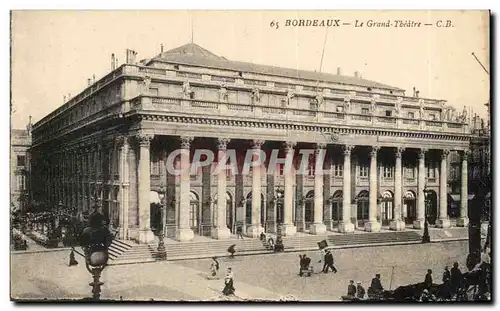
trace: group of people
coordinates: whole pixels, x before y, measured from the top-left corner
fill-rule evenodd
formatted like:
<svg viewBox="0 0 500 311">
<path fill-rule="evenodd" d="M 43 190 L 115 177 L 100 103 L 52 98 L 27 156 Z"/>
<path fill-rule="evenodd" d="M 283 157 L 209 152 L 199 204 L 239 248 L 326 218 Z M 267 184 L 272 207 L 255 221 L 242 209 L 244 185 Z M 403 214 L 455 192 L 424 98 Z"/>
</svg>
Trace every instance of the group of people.
<svg viewBox="0 0 500 311">
<path fill-rule="evenodd" d="M 347 299 L 351 300 L 352 299 L 365 299 L 366 292 L 360 281 L 357 281 L 355 286 L 354 284 L 354 280 L 350 280 L 347 291 Z M 381 283 L 381 278 L 380 274 L 376 274 L 374 278 L 372 279 L 370 287 L 368 289 L 368 297 L 381 297 L 384 289 Z"/>
<path fill-rule="evenodd" d="M 222 294 L 226 296 L 234 295 L 235 293 L 234 282 L 234 276 L 231 267 L 228 267 L 224 279 L 224 287 L 222 291 Z M 220 269 L 220 265 L 216 257 L 212 257 L 212 261 L 210 266 L 210 270 L 211 278 L 214 279 L 218 279 L 218 274 Z"/>
<path fill-rule="evenodd" d="M 326 249 L 320 249 L 320 257 L 318 263 L 323 262 L 323 266 L 320 272 L 326 273 L 330 270 L 337 274 L 337 270 L 334 264 L 334 260 L 333 255 L 330 250 Z M 314 268 L 311 265 L 312 260 L 305 254 L 299 256 L 300 260 L 299 262 L 300 268 L 299 272 L 299 276 L 303 276 L 305 273 L 309 276 L 314 272 Z"/>
</svg>

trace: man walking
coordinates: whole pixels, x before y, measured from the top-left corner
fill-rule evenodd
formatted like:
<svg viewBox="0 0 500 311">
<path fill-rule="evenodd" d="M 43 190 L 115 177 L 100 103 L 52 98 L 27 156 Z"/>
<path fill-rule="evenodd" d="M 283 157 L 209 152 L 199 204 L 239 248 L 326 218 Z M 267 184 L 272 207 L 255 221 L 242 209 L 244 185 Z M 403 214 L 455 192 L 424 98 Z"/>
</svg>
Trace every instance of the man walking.
<svg viewBox="0 0 500 311">
<path fill-rule="evenodd" d="M 237 228 L 237 236 L 238 240 L 239 238 L 243 239 L 243 228 L 241 224 L 239 224 Z"/>
<path fill-rule="evenodd" d="M 328 273 L 328 269 L 330 269 L 335 273 L 337 273 L 337 269 L 334 266 L 334 261 L 332 253 L 331 254 L 330 250 L 327 250 L 325 254 L 324 261 L 323 271 L 324 273 Z"/>
</svg>

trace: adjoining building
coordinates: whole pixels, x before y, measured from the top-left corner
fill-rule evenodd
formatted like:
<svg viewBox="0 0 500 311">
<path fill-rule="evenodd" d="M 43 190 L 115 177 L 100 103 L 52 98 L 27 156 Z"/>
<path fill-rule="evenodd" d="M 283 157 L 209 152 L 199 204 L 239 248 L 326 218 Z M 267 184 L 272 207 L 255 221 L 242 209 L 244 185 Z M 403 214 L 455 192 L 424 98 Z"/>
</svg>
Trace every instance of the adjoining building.
<svg viewBox="0 0 500 311">
<path fill-rule="evenodd" d="M 276 232 L 279 225 L 284 235 L 294 235 L 298 230 L 320 235 L 327 230 L 351 232 L 356 228 L 377 232 L 383 225 L 393 230 L 403 230 L 407 227 L 422 228 L 426 213 L 431 224 L 445 228 L 451 225 L 466 226 L 468 222 L 468 159 L 471 134 L 466 113 L 457 114 L 445 101 L 423 98 L 414 90 L 413 96 L 405 96 L 405 90 L 361 78 L 358 73 L 352 76 L 296 70 L 228 60 L 191 43 L 138 62 L 134 51 L 127 50 L 126 63 L 118 67 L 112 55 L 111 72 L 98 81 L 89 81 L 89 86 L 33 126 L 32 156 L 33 195 L 36 200 L 76 207 L 82 212 L 89 211 L 96 197 L 111 225 L 118 231 L 120 238 L 147 243 L 154 239 L 154 229 L 161 226 L 160 206 L 165 206 L 166 235 L 181 241 L 192 240 L 195 234 L 220 239 L 227 238 L 241 224 L 248 236 L 256 236 L 263 231 Z M 192 175 L 187 171 L 176 177 L 167 171 L 164 160 L 176 149 L 188 150 L 190 155 L 177 157 L 180 167 L 188 167 L 194 149 L 211 149 L 216 154 L 232 148 L 244 153 L 251 148 L 264 150 L 281 149 L 280 157 L 306 149 L 326 150 L 325 175 L 315 175 L 312 168 L 306 176 L 278 168 L 274 174 L 266 174 L 266 169 L 252 171 L 250 175 L 210 174 L 210 167 L 205 167 Z M 456 214 L 449 215 L 449 152 L 457 153 L 453 168 L 457 170 L 459 201 Z"/>
<path fill-rule="evenodd" d="M 30 198 L 29 189 L 30 191 L 30 162 L 29 149 L 31 146 L 31 116 L 30 121 L 26 129 L 11 129 L 10 170 L 10 184 L 11 210 L 23 212 L 26 205 Z"/>
</svg>

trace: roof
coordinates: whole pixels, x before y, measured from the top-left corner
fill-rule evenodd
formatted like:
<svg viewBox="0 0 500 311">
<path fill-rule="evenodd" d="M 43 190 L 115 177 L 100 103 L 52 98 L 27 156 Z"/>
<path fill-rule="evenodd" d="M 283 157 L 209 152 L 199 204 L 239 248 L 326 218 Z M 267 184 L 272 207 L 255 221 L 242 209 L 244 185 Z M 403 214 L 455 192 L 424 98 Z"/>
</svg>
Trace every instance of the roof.
<svg viewBox="0 0 500 311">
<path fill-rule="evenodd" d="M 257 73 L 311 80 L 317 80 L 327 82 L 388 89 L 395 90 L 404 90 L 402 89 L 373 81 L 351 76 L 337 75 L 312 71 L 301 70 L 271 66 L 255 64 L 247 62 L 232 61 L 217 55 L 209 51 L 194 43 L 189 43 L 162 53 L 153 58 L 147 62 L 148 64 L 155 61 L 161 61 L 206 67 L 211 67 L 236 71 Z"/>
</svg>

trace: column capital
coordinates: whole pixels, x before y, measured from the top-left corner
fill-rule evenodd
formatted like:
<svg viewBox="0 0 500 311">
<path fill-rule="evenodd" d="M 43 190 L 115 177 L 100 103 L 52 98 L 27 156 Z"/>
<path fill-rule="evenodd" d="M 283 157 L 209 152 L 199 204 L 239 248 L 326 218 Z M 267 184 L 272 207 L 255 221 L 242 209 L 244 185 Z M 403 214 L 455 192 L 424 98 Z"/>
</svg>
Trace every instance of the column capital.
<svg viewBox="0 0 500 311">
<path fill-rule="evenodd" d="M 283 143 L 284 148 L 287 153 L 289 152 L 293 152 L 295 147 L 296 147 L 297 143 L 293 141 L 287 141 Z"/>
<path fill-rule="evenodd" d="M 448 149 L 443 149 L 441 153 L 441 159 L 443 160 L 447 159 L 448 155 L 450 154 L 450 150 Z"/>
<path fill-rule="evenodd" d="M 461 153 L 461 157 L 462 161 L 468 161 L 468 160 L 471 155 L 471 152 L 468 148 L 467 150 L 463 150 Z"/>
<path fill-rule="evenodd" d="M 405 150 L 405 148 L 403 147 L 396 147 L 396 153 L 395 151 L 396 158 L 401 158 L 403 153 Z"/>
<path fill-rule="evenodd" d="M 252 145 L 254 149 L 260 149 L 265 142 L 265 140 L 259 140 L 257 139 L 252 141 Z"/>
<path fill-rule="evenodd" d="M 428 151 L 429 150 L 425 148 L 421 148 L 418 153 L 418 155 L 417 155 L 419 159 L 423 159 L 425 156 L 425 155 Z"/>
<path fill-rule="evenodd" d="M 353 145 L 343 145 L 343 151 L 344 155 L 350 155 L 355 146 Z"/>
<path fill-rule="evenodd" d="M 217 146 L 218 150 L 227 150 L 227 144 L 232 140 L 228 138 L 218 138 L 217 142 Z"/>
<path fill-rule="evenodd" d="M 149 146 L 151 142 L 151 141 L 154 137 L 154 135 L 150 134 L 137 134 L 135 137 L 140 146 Z"/>
<path fill-rule="evenodd" d="M 372 157 L 376 157 L 379 150 L 380 150 L 380 146 L 371 146 L 370 155 Z"/>
<path fill-rule="evenodd" d="M 194 137 L 190 136 L 180 136 L 180 148 L 183 149 L 190 149 L 191 142 L 193 141 Z"/>
</svg>

